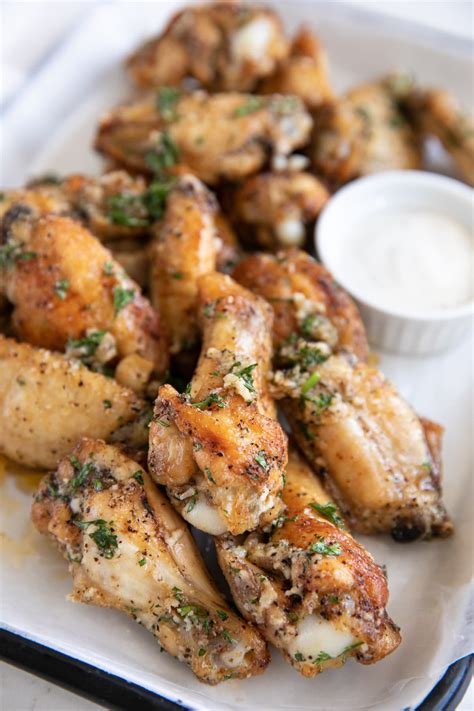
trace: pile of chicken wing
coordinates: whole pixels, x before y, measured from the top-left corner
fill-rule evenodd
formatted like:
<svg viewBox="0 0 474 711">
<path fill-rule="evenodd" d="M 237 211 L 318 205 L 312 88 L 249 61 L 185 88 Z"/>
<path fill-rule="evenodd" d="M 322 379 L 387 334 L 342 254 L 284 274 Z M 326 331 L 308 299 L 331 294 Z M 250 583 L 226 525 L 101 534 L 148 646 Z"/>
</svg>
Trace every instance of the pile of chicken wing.
<svg viewBox="0 0 474 711">
<path fill-rule="evenodd" d="M 351 658 L 365 665 L 377 662 L 397 648 L 402 637 L 386 610 L 388 590 L 385 572 L 351 533 L 390 534 L 398 542 L 449 536 L 453 527 L 441 499 L 441 426 L 419 416 L 368 358 L 368 343 L 356 305 L 304 247 L 317 217 L 333 191 L 351 179 L 379 170 L 421 167 L 425 137 L 438 137 L 467 181 L 474 182 L 472 125 L 444 91 L 422 89 L 406 77 L 392 75 L 336 95 L 331 86 L 325 52 L 317 37 L 305 28 L 289 41 L 276 14 L 271 9 L 226 3 L 186 8 L 127 60 L 126 69 L 135 86 L 133 98 L 100 118 L 94 147 L 108 160 L 100 176 L 46 177 L 1 194 L 0 281 L 0 452 L 17 463 L 48 470 L 35 496 L 31 517 L 38 530 L 49 537 L 68 561 L 73 581 L 71 600 L 120 610 L 146 627 L 168 653 L 189 665 L 200 680 L 210 683 L 260 674 L 269 663 L 269 642 L 303 675 L 312 677 Z M 219 592 L 204 564 L 188 526 L 211 536 L 231 595 Z"/>
</svg>

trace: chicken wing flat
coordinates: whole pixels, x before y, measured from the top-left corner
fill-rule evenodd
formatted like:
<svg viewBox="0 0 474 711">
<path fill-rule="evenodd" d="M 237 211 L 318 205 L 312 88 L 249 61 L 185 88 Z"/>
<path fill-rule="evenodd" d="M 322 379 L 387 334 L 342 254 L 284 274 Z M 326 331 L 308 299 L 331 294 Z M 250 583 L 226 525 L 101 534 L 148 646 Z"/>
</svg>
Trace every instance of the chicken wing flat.
<svg viewBox="0 0 474 711">
<path fill-rule="evenodd" d="M 203 324 L 203 345 L 196 371 L 186 394 L 180 395 L 168 384 L 160 388 L 150 428 L 149 466 L 151 475 L 160 483 L 166 485 L 173 504 L 185 519 L 201 530 L 216 535 L 229 531 L 235 534 L 242 533 L 276 517 L 282 508 L 280 495 L 287 456 L 286 437 L 274 416 L 274 406 L 268 395 L 266 378 L 270 367 L 271 347 L 271 310 L 263 300 L 239 286 L 228 276 L 215 273 L 201 278 L 199 286 L 200 313 Z"/>
<path fill-rule="evenodd" d="M 403 75 L 395 75 L 387 78 L 386 84 L 402 108 L 424 136 L 434 136 L 439 139 L 446 150 L 452 157 L 462 176 L 467 183 L 474 186 L 474 117 L 463 111 L 453 95 L 448 91 L 440 89 L 423 89 L 415 84 L 411 78 Z"/>
<path fill-rule="evenodd" d="M 73 583 L 72 601 L 117 609 L 142 624 L 168 653 L 189 665 L 200 681 L 215 684 L 227 678 L 246 678 L 262 672 L 270 660 L 265 644 L 255 629 L 241 620 L 229 607 L 211 582 L 187 527 L 142 468 L 115 448 L 101 441 L 84 439 L 60 464 L 56 472 L 43 479 L 33 505 L 32 518 L 38 530 L 51 538 L 69 562 Z"/>
<path fill-rule="evenodd" d="M 329 192 L 321 182 L 309 173 L 292 171 L 262 173 L 246 179 L 234 195 L 233 208 L 233 216 L 245 241 L 273 250 L 283 247 L 300 246 L 305 242 L 308 226 L 313 223 L 329 198 Z"/>
<path fill-rule="evenodd" d="M 160 107 L 161 90 L 133 103 L 120 106 L 102 117 L 96 139 L 96 148 L 106 156 L 132 170 L 149 173 L 172 169 L 180 161 L 195 175 L 206 183 L 213 185 L 221 178 L 237 180 L 261 169 L 272 154 L 289 154 L 294 149 L 305 144 L 309 138 L 312 122 L 301 101 L 297 97 L 275 95 L 262 97 L 236 93 L 209 95 L 201 90 L 188 94 L 177 93 L 171 112 Z"/>
<path fill-rule="evenodd" d="M 258 253 L 248 257 L 239 264 L 233 275 L 236 280 L 252 291 L 257 293 L 271 303 L 274 313 L 274 326 L 273 331 L 274 345 L 277 350 L 288 340 L 302 339 L 318 342 L 323 341 L 333 348 L 351 351 L 361 360 L 365 360 L 368 354 L 368 346 L 364 327 L 355 305 L 346 292 L 335 283 L 331 275 L 325 268 L 306 253 L 295 248 L 275 255 Z"/>
<path fill-rule="evenodd" d="M 313 466 L 325 479 L 329 490 L 356 530 L 365 533 L 390 531 L 396 540 L 407 541 L 422 537 L 450 535 L 452 526 L 441 500 L 439 455 L 432 453 L 440 444 L 427 436 L 422 422 L 381 373 L 363 363 L 368 349 L 363 326 L 355 306 L 349 296 L 333 283 L 329 273 L 305 254 L 295 250 L 275 256 L 257 254 L 243 261 L 234 273 L 236 279 L 271 302 L 275 312 L 274 329 L 275 353 L 274 396 L 279 397 L 297 442 Z"/>
<path fill-rule="evenodd" d="M 280 20 L 273 11 L 261 7 L 223 2 L 194 7 L 188 7 L 174 16 L 161 35 L 148 41 L 128 59 L 127 66 L 132 79 L 141 86 L 177 85 L 186 77 L 194 77 L 205 87 L 219 91 L 235 90 L 240 91 L 252 90 L 259 79 L 268 75 L 288 53 L 288 44 L 284 36 Z"/>
<path fill-rule="evenodd" d="M 77 348 L 81 349 L 92 339 L 103 345 L 107 342 L 108 349 L 101 349 L 105 361 L 137 355 L 150 364 L 152 369 L 159 373 L 166 369 L 168 361 L 167 339 L 158 315 L 142 295 L 139 287 L 125 273 L 113 257 L 95 237 L 78 223 L 68 218 L 51 215 L 36 218 L 28 206 L 17 204 L 4 215 L 2 234 L 0 272 L 7 297 L 14 306 L 12 318 L 14 330 L 23 339 L 35 345 L 61 351 L 67 348 L 74 353 Z"/>
<path fill-rule="evenodd" d="M 198 309 L 198 281 L 201 276 L 216 270 L 217 250 L 219 245 L 215 219 L 218 206 L 213 194 L 196 178 L 190 174 L 180 177 L 168 197 L 164 219 L 154 227 L 156 235 L 150 247 L 151 275 L 151 295 L 152 301 L 164 319 L 170 339 L 170 352 L 175 353 L 195 345 L 199 334 L 197 319 Z"/>
<path fill-rule="evenodd" d="M 391 93 L 382 81 L 353 88 L 340 100 L 325 107 L 315 115 L 315 122 L 312 145 L 310 153 L 315 171 L 338 185 L 357 177 L 384 170 L 415 169 L 421 167 L 422 155 L 422 147 L 418 134 L 406 120 L 395 102 Z"/>
<path fill-rule="evenodd" d="M 328 668 L 341 667 L 350 656 L 364 664 L 373 664 L 394 651 L 401 641 L 398 629 L 385 610 L 388 599 L 387 581 L 383 572 L 366 550 L 352 538 L 335 506 L 329 499 L 306 463 L 290 448 L 286 482 L 282 497 L 288 510 L 266 530 L 250 534 L 243 542 L 227 534 L 216 540 L 218 559 L 235 601 L 243 616 L 257 625 L 266 639 L 282 651 L 286 659 L 304 676 L 313 677 Z"/>
<path fill-rule="evenodd" d="M 299 97 L 310 110 L 316 110 L 333 101 L 334 95 L 329 80 L 326 54 L 317 37 L 310 31 L 302 28 L 296 35 L 292 42 L 289 56 L 282 61 L 274 73 L 259 84 L 258 90 L 264 94 L 268 93 L 291 94 Z"/>
<path fill-rule="evenodd" d="M 19 343 L 0 335 L 0 416 L 2 424 L 0 431 L 0 452 L 15 461 L 30 467 L 51 468 L 84 436 L 99 436 L 107 440 L 126 424 L 137 419 L 144 406 L 143 402 L 130 390 L 121 386 L 113 379 L 90 371 L 79 362 L 66 359 L 63 355 L 35 348 L 25 343 Z"/>
</svg>

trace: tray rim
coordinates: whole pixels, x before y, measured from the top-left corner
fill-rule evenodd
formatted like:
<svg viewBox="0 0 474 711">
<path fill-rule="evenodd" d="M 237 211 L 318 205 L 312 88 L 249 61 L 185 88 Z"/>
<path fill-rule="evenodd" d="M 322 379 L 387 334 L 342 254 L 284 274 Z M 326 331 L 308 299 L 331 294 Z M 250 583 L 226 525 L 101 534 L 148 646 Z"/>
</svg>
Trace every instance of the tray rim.
<svg viewBox="0 0 474 711">
<path fill-rule="evenodd" d="M 94 666 L 69 656 L 17 634 L 1 629 L 0 634 L 0 659 L 5 662 L 55 684 L 77 695 L 90 700 L 109 709 L 128 709 L 139 705 L 140 711 L 179 711 L 183 708 L 192 711 L 192 707 L 181 704 Z M 460 659 L 450 665 L 426 697 L 413 711 L 455 711 L 467 691 L 474 670 L 474 655 L 470 654 Z"/>
</svg>

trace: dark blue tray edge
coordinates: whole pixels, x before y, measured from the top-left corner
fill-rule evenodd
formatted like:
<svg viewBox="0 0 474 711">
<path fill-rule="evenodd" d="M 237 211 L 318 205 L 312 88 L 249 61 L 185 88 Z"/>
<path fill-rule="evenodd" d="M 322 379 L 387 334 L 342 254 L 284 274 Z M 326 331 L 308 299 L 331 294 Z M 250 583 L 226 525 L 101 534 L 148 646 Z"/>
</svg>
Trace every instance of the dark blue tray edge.
<svg viewBox="0 0 474 711">
<path fill-rule="evenodd" d="M 133 709 L 140 708 L 140 711 L 182 711 L 184 705 L 176 703 L 125 680 L 15 634 L 1 629 L 0 634 L 0 658 L 6 662 L 38 676 L 103 706 L 109 709 Z M 417 707 L 416 711 L 455 711 L 466 691 L 472 677 L 474 656 L 470 655 L 459 660 L 450 666 L 423 702 Z"/>
</svg>

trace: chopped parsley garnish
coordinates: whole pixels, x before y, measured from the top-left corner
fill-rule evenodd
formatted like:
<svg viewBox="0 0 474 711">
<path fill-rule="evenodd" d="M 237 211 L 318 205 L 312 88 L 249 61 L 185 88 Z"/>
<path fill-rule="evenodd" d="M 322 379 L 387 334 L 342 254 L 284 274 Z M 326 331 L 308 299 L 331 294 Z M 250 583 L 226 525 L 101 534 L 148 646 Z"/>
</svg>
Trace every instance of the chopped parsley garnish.
<svg viewBox="0 0 474 711">
<path fill-rule="evenodd" d="M 209 467 L 205 467 L 204 470 L 209 481 L 210 481 L 215 484 L 216 484 L 216 482 Z"/>
<path fill-rule="evenodd" d="M 294 657 L 296 661 L 301 662 L 305 661 L 305 659 L 304 655 L 300 652 L 296 652 L 294 656 Z"/>
<path fill-rule="evenodd" d="M 308 547 L 308 552 L 316 554 L 338 556 L 342 554 L 342 549 L 338 542 L 327 544 L 323 539 L 319 539 L 321 540 L 315 542 Z"/>
<path fill-rule="evenodd" d="M 86 361 L 95 354 L 106 333 L 105 329 L 104 330 L 90 331 L 85 337 L 78 339 L 69 339 L 66 346 L 66 351 L 79 351 L 80 359 Z"/>
<path fill-rule="evenodd" d="M 315 502 L 310 502 L 309 506 L 330 521 L 340 529 L 343 530 L 345 529 L 345 524 L 343 518 L 339 515 L 337 507 L 334 503 L 330 502 L 323 504 L 319 504 Z"/>
<path fill-rule="evenodd" d="M 166 169 L 174 166 L 177 162 L 180 156 L 180 152 L 178 147 L 167 132 L 163 132 L 160 137 L 158 146 L 153 150 L 146 153 L 144 158 L 147 165 L 157 176 L 161 176 Z"/>
<path fill-rule="evenodd" d="M 327 355 L 322 354 L 320 350 L 316 348 L 312 348 L 308 346 L 304 346 L 297 352 L 297 361 L 306 369 L 310 368 L 313 365 L 318 365 L 324 362 L 328 359 Z"/>
<path fill-rule="evenodd" d="M 143 213 L 143 209 L 142 200 L 140 195 L 134 195 L 123 193 L 119 193 L 109 197 L 107 201 L 109 210 L 108 215 L 109 221 L 116 225 L 131 227 L 145 227 L 149 225 L 149 220 L 144 216 L 137 216 L 137 213 Z"/>
<path fill-rule="evenodd" d="M 177 608 L 178 613 L 183 617 L 187 617 L 188 615 L 192 615 L 201 618 L 207 617 L 209 613 L 203 608 L 196 606 L 192 604 L 188 604 Z"/>
<path fill-rule="evenodd" d="M 300 107 L 300 102 L 297 97 L 293 96 L 283 96 L 272 98 L 268 106 L 274 111 L 281 114 L 285 114 L 290 113 L 294 111 Z"/>
<path fill-rule="evenodd" d="M 329 654 L 324 651 L 320 651 L 314 663 L 316 664 L 320 664 L 326 661 L 333 659 L 333 657 Z"/>
<path fill-rule="evenodd" d="M 0 268 L 10 268 L 15 265 L 19 261 L 29 261 L 37 256 L 35 252 L 31 251 L 22 251 L 22 245 L 12 242 L 11 242 L 4 245 L 0 246 Z"/>
<path fill-rule="evenodd" d="M 325 393 L 320 393 L 317 399 L 306 395 L 302 399 L 308 401 L 316 406 L 316 410 L 313 410 L 313 414 L 319 415 L 325 410 L 329 408 L 331 404 L 333 399 L 333 395 Z"/>
<path fill-rule="evenodd" d="M 301 324 L 300 329 L 301 331 L 306 337 L 311 338 L 313 334 L 314 326 L 319 320 L 320 322 L 320 317 L 315 314 L 310 314 L 304 318 Z"/>
<path fill-rule="evenodd" d="M 175 105 L 180 96 L 180 90 L 174 87 L 163 86 L 159 88 L 157 98 L 157 108 L 161 116 L 167 121 L 172 121 L 177 120 L 178 116 L 175 110 Z"/>
<path fill-rule="evenodd" d="M 135 295 L 135 291 L 133 288 L 127 289 L 118 286 L 113 289 L 113 293 L 114 311 L 116 315 L 126 306 L 133 301 Z"/>
<path fill-rule="evenodd" d="M 107 399 L 105 399 L 104 398 L 103 403 L 105 409 L 109 409 L 112 408 L 112 404 L 111 400 Z"/>
<path fill-rule="evenodd" d="M 146 564 L 146 558 L 142 558 L 142 559 L 138 561 L 138 565 L 142 567 Z"/>
<path fill-rule="evenodd" d="M 220 618 L 220 619 L 224 621 L 227 619 L 228 619 L 228 614 L 225 612 L 221 610 L 217 610 L 217 614 Z"/>
<path fill-rule="evenodd" d="M 320 375 L 319 372 L 315 371 L 310 376 L 301 387 L 301 394 L 304 395 L 310 390 L 318 383 L 320 379 Z"/>
<path fill-rule="evenodd" d="M 94 462 L 90 460 L 82 464 L 79 461 L 75 455 L 71 455 L 69 459 L 76 473 L 70 480 L 69 485 L 73 492 L 85 483 L 87 479 L 92 472 L 97 473 L 97 471 Z"/>
<path fill-rule="evenodd" d="M 246 101 L 234 110 L 233 116 L 237 118 L 246 116 L 249 114 L 254 113 L 261 109 L 264 105 L 262 99 L 256 96 L 249 96 Z"/>
<path fill-rule="evenodd" d="M 109 525 L 104 519 L 96 519 L 98 520 L 86 521 L 74 521 L 74 524 L 83 530 L 87 529 L 91 526 L 96 526 L 95 530 L 91 533 L 88 534 L 96 544 L 101 556 L 109 559 L 113 558 L 118 548 L 117 536 L 113 532 L 113 521 Z"/>
<path fill-rule="evenodd" d="M 298 421 L 297 423 L 299 428 L 301 431 L 304 437 L 307 441 L 312 441 L 315 439 L 315 435 L 311 432 L 306 424 L 302 421 Z"/>
<path fill-rule="evenodd" d="M 204 647 L 200 647 L 198 651 L 198 656 L 201 657 L 205 655 L 206 653 L 206 649 Z"/>
<path fill-rule="evenodd" d="M 183 277 L 183 273 L 180 271 L 176 271 L 171 274 L 172 278 L 177 280 L 181 280 Z"/>
<path fill-rule="evenodd" d="M 264 471 L 268 471 L 270 467 L 270 466 L 266 459 L 266 452 L 264 451 L 259 451 L 257 455 L 254 456 L 254 459 L 257 463 Z"/>
<path fill-rule="evenodd" d="M 193 403 L 189 403 L 194 407 L 199 408 L 197 409 L 203 410 L 209 407 L 213 404 L 215 404 L 220 408 L 225 408 L 225 402 L 221 396 L 216 393 L 211 393 L 208 397 L 203 400 L 199 402 Z"/>
<path fill-rule="evenodd" d="M 227 629 L 223 629 L 222 631 L 222 635 L 227 641 L 230 644 L 234 643 L 234 639 L 232 637 L 230 633 Z"/>
<path fill-rule="evenodd" d="M 314 664 L 321 664 L 329 660 L 336 659 L 340 657 L 344 657 L 352 651 L 362 645 L 362 641 L 360 641 L 346 647 L 339 655 L 333 656 L 328 653 L 322 650 L 315 659 Z"/>
<path fill-rule="evenodd" d="M 244 385 L 250 393 L 254 393 L 255 390 L 252 372 L 256 368 L 258 364 L 254 363 L 239 369 L 234 371 L 234 369 L 239 367 L 242 363 L 237 362 L 232 365 L 231 372 L 242 380 Z"/>
<path fill-rule="evenodd" d="M 106 262 L 105 262 L 103 266 L 103 273 L 108 276 L 112 276 L 114 272 L 113 271 L 113 263 L 110 261 Z"/>
<path fill-rule="evenodd" d="M 272 525 L 273 529 L 277 529 L 282 527 L 288 522 L 292 522 L 296 521 L 297 517 L 296 515 L 292 517 L 288 517 L 288 516 L 284 514 L 280 514 L 272 523 Z"/>
<path fill-rule="evenodd" d="M 173 592 L 177 601 L 181 603 L 183 600 L 184 598 L 181 589 L 175 586 L 172 589 Z"/>
<path fill-rule="evenodd" d="M 428 461 L 424 461 L 421 466 L 429 472 L 431 472 L 432 468 L 432 466 L 430 462 Z"/>
<path fill-rule="evenodd" d="M 61 300 L 65 299 L 70 286 L 70 283 L 68 279 L 63 279 L 57 281 L 54 286 L 54 292 Z"/>
<path fill-rule="evenodd" d="M 145 484 L 144 483 L 143 477 L 141 471 L 138 470 L 131 476 L 141 485 Z"/>
<path fill-rule="evenodd" d="M 198 497 L 198 492 L 196 489 L 189 500 L 185 510 L 187 513 L 191 512 L 194 508 L 196 504 Z"/>
</svg>

